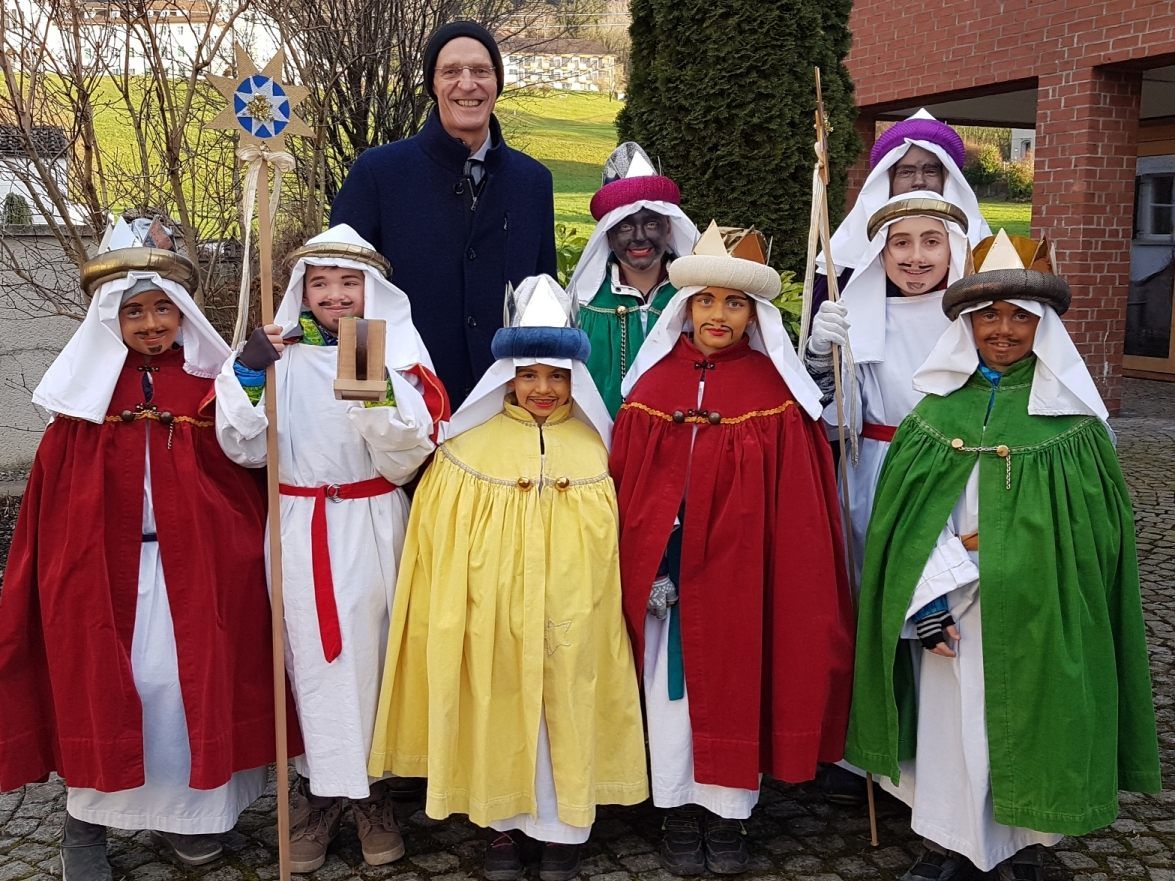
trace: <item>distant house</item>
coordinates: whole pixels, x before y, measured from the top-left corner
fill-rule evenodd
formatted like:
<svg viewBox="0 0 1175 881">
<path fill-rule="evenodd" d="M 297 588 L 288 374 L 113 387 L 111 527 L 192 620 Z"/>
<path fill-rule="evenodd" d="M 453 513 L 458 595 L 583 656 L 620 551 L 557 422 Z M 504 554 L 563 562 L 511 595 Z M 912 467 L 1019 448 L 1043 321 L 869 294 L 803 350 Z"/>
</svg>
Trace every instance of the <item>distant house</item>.
<svg viewBox="0 0 1175 881">
<path fill-rule="evenodd" d="M 618 63 L 616 54 L 600 42 L 583 39 L 554 39 L 508 38 L 501 42 L 506 86 L 531 87 L 584 92 L 619 92 L 623 85 L 623 71 Z"/>
<path fill-rule="evenodd" d="M 203 0 L 147 0 L 133 7 L 104 0 L 79 0 L 75 3 L 61 4 L 55 17 L 57 31 L 49 35 L 51 39 L 63 40 L 77 32 L 81 51 L 80 63 L 138 75 L 145 74 L 153 65 L 150 48 L 143 44 L 142 31 L 145 16 L 153 34 L 162 65 L 168 74 L 183 75 L 190 71 L 200 46 L 226 28 L 231 28 L 233 38 L 221 44 L 225 64 L 231 63 L 232 42 L 240 42 L 255 58 L 268 59 L 275 53 L 278 45 L 277 27 L 253 8 L 248 8 L 229 23 L 217 19 L 220 7 Z"/>
<path fill-rule="evenodd" d="M 58 221 L 62 219 L 49 201 L 46 187 L 33 168 L 20 129 L 13 125 L 0 124 L 0 225 L 45 225 L 51 220 Z M 69 155 L 69 142 L 63 130 L 56 126 L 38 126 L 33 129 L 32 137 L 34 152 L 49 168 L 51 174 L 62 191 L 66 189 Z M 47 208 L 52 216 L 48 218 L 41 212 L 38 202 Z M 81 221 L 80 212 L 73 211 L 73 219 Z"/>
</svg>

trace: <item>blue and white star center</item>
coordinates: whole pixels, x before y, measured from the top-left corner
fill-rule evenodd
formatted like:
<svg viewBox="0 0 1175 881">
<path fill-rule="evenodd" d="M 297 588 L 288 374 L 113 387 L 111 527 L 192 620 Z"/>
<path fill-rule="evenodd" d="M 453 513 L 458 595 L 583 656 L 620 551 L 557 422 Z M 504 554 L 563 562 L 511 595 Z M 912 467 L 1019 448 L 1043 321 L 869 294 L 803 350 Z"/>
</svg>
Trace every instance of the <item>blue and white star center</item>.
<svg viewBox="0 0 1175 881">
<path fill-rule="evenodd" d="M 242 81 L 233 93 L 233 110 L 238 122 L 249 134 L 262 139 L 274 137 L 284 129 L 290 120 L 290 104 L 288 96 L 282 86 L 269 77 L 256 73 Z"/>
</svg>

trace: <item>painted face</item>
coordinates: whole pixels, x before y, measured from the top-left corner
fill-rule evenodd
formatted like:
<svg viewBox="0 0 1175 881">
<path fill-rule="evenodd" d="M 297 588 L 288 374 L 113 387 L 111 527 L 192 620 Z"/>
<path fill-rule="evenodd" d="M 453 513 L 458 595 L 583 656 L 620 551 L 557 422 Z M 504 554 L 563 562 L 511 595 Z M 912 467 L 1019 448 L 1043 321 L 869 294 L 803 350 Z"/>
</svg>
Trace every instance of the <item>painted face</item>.
<svg viewBox="0 0 1175 881">
<path fill-rule="evenodd" d="M 524 367 L 517 367 L 515 378 L 507 383 L 507 387 L 514 392 L 518 404 L 531 414 L 537 423 L 542 424 L 559 407 L 570 401 L 571 385 L 571 370 L 539 363 Z"/>
<path fill-rule="evenodd" d="M 731 346 L 743 338 L 754 316 L 754 309 L 750 298 L 742 291 L 718 287 L 709 287 L 690 297 L 689 305 L 690 315 L 694 329 L 694 344 L 703 354 L 708 355 Z"/>
<path fill-rule="evenodd" d="M 642 271 L 661 262 L 667 250 L 671 231 L 669 218 L 647 208 L 643 208 L 625 217 L 608 231 L 607 238 L 610 248 L 622 266 Z"/>
<path fill-rule="evenodd" d="M 148 356 L 161 354 L 169 349 L 175 343 L 183 318 L 181 311 L 163 291 L 146 291 L 127 299 L 120 307 L 118 312 L 120 329 L 124 342 L 131 350 Z"/>
<path fill-rule="evenodd" d="M 997 301 L 988 306 L 973 312 L 969 316 L 978 351 L 985 365 L 1001 373 L 1031 353 L 1036 331 L 1040 317 L 1008 301 Z"/>
<path fill-rule="evenodd" d="M 947 276 L 950 264 L 950 250 L 948 234 L 942 221 L 928 217 L 908 217 L 894 223 L 889 227 L 887 240 L 881 256 L 886 275 L 906 296 L 914 296 L 935 290 Z"/>
<path fill-rule="evenodd" d="M 495 70 L 489 51 L 478 41 L 469 37 L 457 37 L 444 45 L 438 54 L 433 83 L 441 123 L 447 133 L 463 142 L 472 151 L 480 147 L 488 134 L 489 123 L 497 97 L 497 83 Z"/>
<path fill-rule="evenodd" d="M 304 292 L 303 301 L 320 325 L 333 334 L 337 334 L 341 317 L 362 317 L 364 308 L 365 277 L 363 272 L 354 268 L 310 265 L 307 269 L 303 282 Z"/>
<path fill-rule="evenodd" d="M 942 194 L 945 186 L 946 172 L 938 157 L 926 149 L 912 145 L 890 170 L 891 185 L 890 190 L 890 197 L 908 192 L 924 190 Z"/>
</svg>

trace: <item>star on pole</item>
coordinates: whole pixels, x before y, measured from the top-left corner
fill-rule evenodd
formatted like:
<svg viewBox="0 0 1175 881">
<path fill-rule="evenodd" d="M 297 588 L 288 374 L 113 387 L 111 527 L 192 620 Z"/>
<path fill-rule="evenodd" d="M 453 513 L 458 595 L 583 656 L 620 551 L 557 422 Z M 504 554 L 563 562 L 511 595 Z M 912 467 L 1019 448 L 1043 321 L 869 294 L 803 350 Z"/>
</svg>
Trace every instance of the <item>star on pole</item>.
<svg viewBox="0 0 1175 881">
<path fill-rule="evenodd" d="M 259 143 L 289 135 L 313 137 L 313 130 L 293 113 L 293 108 L 308 95 L 308 88 L 280 82 L 284 59 L 284 50 L 279 50 L 260 72 L 253 61 L 240 44 L 234 44 L 236 75 L 230 77 L 207 74 L 206 79 L 229 103 L 209 124 L 211 128 L 237 130 L 243 143 Z"/>
</svg>

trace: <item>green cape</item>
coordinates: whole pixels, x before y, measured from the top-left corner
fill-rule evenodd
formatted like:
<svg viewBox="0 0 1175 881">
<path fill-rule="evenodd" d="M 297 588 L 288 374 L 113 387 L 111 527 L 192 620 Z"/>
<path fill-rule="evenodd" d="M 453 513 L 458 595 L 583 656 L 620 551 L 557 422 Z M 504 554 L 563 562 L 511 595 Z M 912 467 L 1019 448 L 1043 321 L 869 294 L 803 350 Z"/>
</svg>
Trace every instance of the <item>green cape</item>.
<svg viewBox="0 0 1175 881">
<path fill-rule="evenodd" d="M 1076 836 L 1111 823 L 1118 815 L 1118 789 L 1158 792 L 1160 773 L 1130 500 L 1108 432 L 1097 418 L 1030 416 L 1027 408 L 1036 358 L 1013 365 L 996 389 L 978 371 L 963 388 L 945 397 L 927 396 L 900 425 L 880 476 L 867 539 L 860 602 L 853 701 L 845 758 L 865 769 L 898 780 L 900 760 L 912 759 L 916 748 L 917 698 L 912 660 L 899 635 L 921 572 L 975 465 L 979 461 L 980 582 L 987 734 L 995 818 L 999 823 Z"/>
<path fill-rule="evenodd" d="M 647 335 L 639 314 L 640 298 L 630 295 L 613 293 L 611 279 L 612 263 L 609 261 L 602 284 L 590 304 L 581 304 L 579 308 L 579 325 L 589 337 L 591 350 L 587 366 L 612 417 L 616 417 L 622 402 L 621 383 Z M 648 317 L 649 331 L 677 290 L 672 284 L 666 281 L 653 290 Z M 618 307 L 623 307 L 624 313 L 617 312 Z"/>
</svg>

